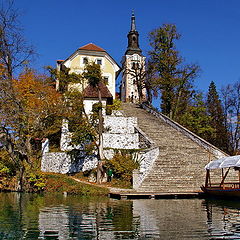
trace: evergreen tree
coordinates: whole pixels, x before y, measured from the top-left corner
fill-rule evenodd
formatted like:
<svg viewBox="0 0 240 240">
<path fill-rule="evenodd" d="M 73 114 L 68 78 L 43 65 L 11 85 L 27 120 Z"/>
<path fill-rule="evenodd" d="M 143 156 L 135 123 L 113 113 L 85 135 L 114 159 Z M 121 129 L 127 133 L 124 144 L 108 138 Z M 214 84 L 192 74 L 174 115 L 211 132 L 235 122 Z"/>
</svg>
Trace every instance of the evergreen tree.
<svg viewBox="0 0 240 240">
<path fill-rule="evenodd" d="M 179 123 L 183 125 L 183 126 L 187 128 L 194 133 L 203 138 L 206 139 L 209 133 L 211 133 L 215 130 L 211 127 L 210 123 L 210 119 L 211 120 L 207 113 L 207 110 L 204 102 L 202 93 L 196 93 L 188 106 L 185 112 L 183 113 L 179 119 Z"/>
<path fill-rule="evenodd" d="M 212 81 L 210 84 L 207 96 L 207 100 L 206 104 L 207 108 L 207 112 L 211 119 L 210 125 L 214 130 L 214 132 L 208 134 L 207 139 L 209 142 L 221 149 L 225 151 L 229 150 L 228 149 L 228 133 L 227 128 L 225 124 L 225 118 L 222 105 L 217 91 L 215 83 Z"/>
</svg>

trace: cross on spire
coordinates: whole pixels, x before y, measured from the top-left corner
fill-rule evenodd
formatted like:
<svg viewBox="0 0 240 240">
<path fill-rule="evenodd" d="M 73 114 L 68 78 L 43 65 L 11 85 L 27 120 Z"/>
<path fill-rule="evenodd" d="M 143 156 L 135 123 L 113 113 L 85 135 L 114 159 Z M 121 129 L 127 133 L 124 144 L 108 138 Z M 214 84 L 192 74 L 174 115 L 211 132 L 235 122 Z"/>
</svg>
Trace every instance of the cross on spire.
<svg viewBox="0 0 240 240">
<path fill-rule="evenodd" d="M 131 23 L 131 31 L 136 31 L 136 27 L 135 20 L 134 10 L 132 10 Z"/>
</svg>

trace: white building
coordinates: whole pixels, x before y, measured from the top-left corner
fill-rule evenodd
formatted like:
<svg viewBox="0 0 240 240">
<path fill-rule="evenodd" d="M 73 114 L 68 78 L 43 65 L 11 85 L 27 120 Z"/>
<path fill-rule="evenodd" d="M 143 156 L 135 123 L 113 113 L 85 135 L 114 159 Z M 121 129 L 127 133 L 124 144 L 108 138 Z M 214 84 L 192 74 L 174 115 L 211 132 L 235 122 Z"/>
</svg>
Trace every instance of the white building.
<svg viewBox="0 0 240 240">
<path fill-rule="evenodd" d="M 69 73 L 74 73 L 79 74 L 83 73 L 85 67 L 87 63 L 93 62 L 100 65 L 103 78 L 105 82 L 100 84 L 100 89 L 102 97 L 102 101 L 103 105 L 110 104 L 113 99 L 115 99 L 116 91 L 116 80 L 121 70 L 119 66 L 113 58 L 103 49 L 99 47 L 92 43 L 86 45 L 79 48 L 66 59 L 57 61 L 57 71 L 64 71 L 64 69 L 69 69 Z M 86 81 L 82 84 L 78 83 L 68 83 L 68 89 L 77 89 L 84 93 L 84 103 L 86 112 L 90 113 L 92 109 L 92 105 L 98 101 L 98 95 L 96 89 L 91 88 Z M 59 86 L 59 82 L 57 79 L 56 85 L 58 90 Z"/>
</svg>

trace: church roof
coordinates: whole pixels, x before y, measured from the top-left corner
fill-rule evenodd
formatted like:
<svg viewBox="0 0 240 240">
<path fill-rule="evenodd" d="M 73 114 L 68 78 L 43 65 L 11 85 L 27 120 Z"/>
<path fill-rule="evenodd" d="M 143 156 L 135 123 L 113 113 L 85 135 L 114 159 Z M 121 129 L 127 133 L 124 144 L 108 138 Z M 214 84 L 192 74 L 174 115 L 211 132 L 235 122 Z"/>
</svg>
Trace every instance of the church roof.
<svg viewBox="0 0 240 240">
<path fill-rule="evenodd" d="M 100 47 L 92 43 L 89 43 L 79 48 L 74 52 L 67 58 L 63 61 L 57 60 L 57 63 L 60 64 L 65 65 L 65 64 L 68 60 L 72 60 L 78 54 L 86 54 L 90 55 L 92 54 L 96 56 L 98 56 L 104 57 L 102 56 L 108 57 L 112 64 L 116 65 L 114 68 L 118 77 L 121 68 L 117 63 L 107 52 L 107 51 Z"/>
<path fill-rule="evenodd" d="M 83 94 L 83 96 L 86 98 L 98 98 L 98 91 L 96 87 L 91 87 L 93 86 L 89 85 L 84 89 Z M 104 98 L 111 98 L 113 97 L 108 88 L 104 83 L 100 82 L 99 85 L 100 90 L 101 94 L 101 97 Z"/>
<path fill-rule="evenodd" d="M 107 52 L 105 50 L 98 46 L 92 43 L 90 43 L 88 44 L 83 46 L 78 49 L 81 50 L 85 50 L 94 51 L 103 52 Z"/>
</svg>

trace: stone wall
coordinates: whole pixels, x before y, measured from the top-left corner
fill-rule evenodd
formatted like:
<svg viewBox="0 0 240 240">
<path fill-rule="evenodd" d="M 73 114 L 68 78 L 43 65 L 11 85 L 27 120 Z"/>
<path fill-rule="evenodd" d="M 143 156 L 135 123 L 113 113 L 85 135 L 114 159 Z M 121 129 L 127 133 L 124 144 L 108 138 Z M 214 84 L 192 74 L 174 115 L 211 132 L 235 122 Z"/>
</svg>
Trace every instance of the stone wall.
<svg viewBox="0 0 240 240">
<path fill-rule="evenodd" d="M 151 170 L 154 163 L 157 159 L 159 155 L 159 149 L 158 147 L 154 147 L 150 149 L 147 149 L 144 151 L 139 152 L 139 156 L 138 157 L 140 162 L 140 166 L 139 170 L 134 170 L 133 175 L 133 189 L 135 189 L 137 190 L 149 172 Z"/>
<path fill-rule="evenodd" d="M 62 131 L 60 144 L 60 148 L 62 152 L 45 152 L 42 158 L 41 167 L 42 171 L 46 172 L 65 173 L 70 173 L 89 170 L 95 168 L 97 165 L 97 158 L 94 156 L 79 156 L 74 159 L 67 152 L 76 149 L 82 150 L 82 146 L 77 146 L 73 147 L 70 143 L 71 139 L 71 134 L 68 129 L 68 122 L 64 119 L 62 127 Z M 114 149 L 139 149 L 139 133 L 140 132 L 136 131 L 137 125 L 137 118 L 133 117 L 124 117 L 120 114 L 116 112 L 115 116 L 104 116 L 104 127 L 103 140 L 104 154 L 107 159 L 111 159 L 114 154 Z M 143 138 L 140 139 L 144 142 Z"/>
<path fill-rule="evenodd" d="M 115 134 L 103 133 L 103 144 L 104 148 L 108 148 L 123 149 L 138 149 L 139 147 L 139 139 L 138 134 Z"/>
<path fill-rule="evenodd" d="M 133 117 L 114 116 L 105 116 L 104 119 L 104 127 L 109 134 L 124 134 L 126 133 L 131 134 L 135 133 L 135 128 L 137 125 L 137 118 Z"/>
<path fill-rule="evenodd" d="M 110 116 L 105 116 L 104 119 L 104 128 L 106 132 L 104 133 L 103 134 L 103 147 L 105 148 L 126 149 L 138 149 L 139 147 L 139 137 L 138 133 L 135 133 L 135 128 L 137 125 L 137 118 L 132 117 Z"/>
<path fill-rule="evenodd" d="M 87 156 L 79 155 L 74 158 L 69 154 L 66 152 L 47 152 L 49 153 L 45 153 L 42 157 L 41 166 L 41 170 L 44 172 L 50 172 L 66 174 L 67 173 L 73 173 L 77 172 L 90 170 L 97 167 L 97 163 L 98 161 L 96 157 L 97 156 Z"/>
<path fill-rule="evenodd" d="M 60 147 L 61 151 L 70 151 L 74 148 L 70 145 L 71 139 L 71 134 L 68 129 L 68 121 L 64 119 L 62 125 L 61 134 Z"/>
</svg>

